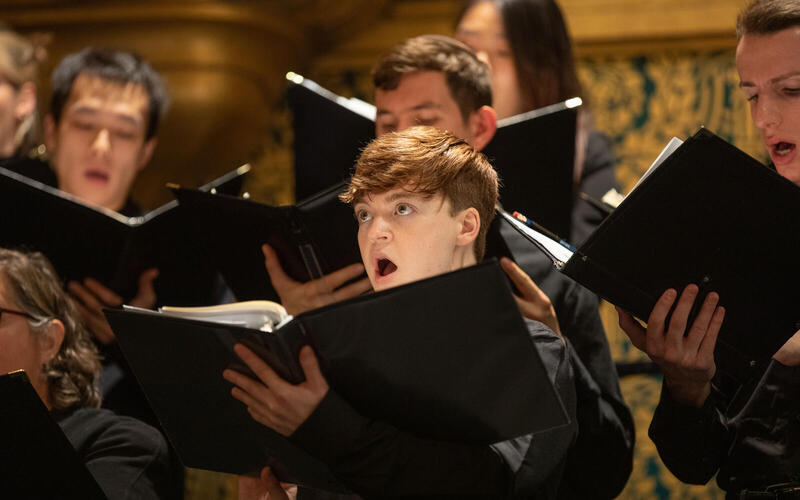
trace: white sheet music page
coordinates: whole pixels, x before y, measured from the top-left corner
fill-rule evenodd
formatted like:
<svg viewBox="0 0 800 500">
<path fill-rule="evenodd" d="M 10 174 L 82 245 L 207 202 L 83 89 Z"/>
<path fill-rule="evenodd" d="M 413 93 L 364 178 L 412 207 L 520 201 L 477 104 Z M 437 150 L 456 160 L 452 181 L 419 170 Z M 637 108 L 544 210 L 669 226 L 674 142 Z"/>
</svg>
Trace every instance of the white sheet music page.
<svg viewBox="0 0 800 500">
<path fill-rule="evenodd" d="M 169 316 L 227 324 L 270 332 L 284 323 L 286 319 L 291 317 L 281 305 L 274 302 L 260 300 L 262 301 L 250 301 L 203 307 L 176 307 L 164 306 L 159 309 L 159 313 Z"/>
<path fill-rule="evenodd" d="M 659 167 L 679 146 L 683 144 L 683 140 L 673 137 L 648 169 L 637 182 L 631 190 L 631 192 L 637 188 L 646 177 L 647 177 Z"/>
<path fill-rule="evenodd" d="M 573 252 L 560 243 L 541 233 L 529 227 L 506 212 L 502 211 L 502 216 L 526 235 L 538 243 L 541 249 L 545 251 L 559 268 L 563 267 L 572 256 Z"/>
</svg>

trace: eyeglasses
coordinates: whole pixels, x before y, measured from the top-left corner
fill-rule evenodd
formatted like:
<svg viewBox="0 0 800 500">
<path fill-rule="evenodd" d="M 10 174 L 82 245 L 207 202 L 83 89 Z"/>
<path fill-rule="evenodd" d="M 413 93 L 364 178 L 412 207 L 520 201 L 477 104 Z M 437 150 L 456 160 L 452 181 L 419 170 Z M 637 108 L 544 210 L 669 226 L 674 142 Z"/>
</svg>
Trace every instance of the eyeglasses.
<svg viewBox="0 0 800 500">
<path fill-rule="evenodd" d="M 2 320 L 2 316 L 4 313 L 13 314 L 25 317 L 26 318 L 31 320 L 35 319 L 31 315 L 25 312 L 21 311 L 12 310 L 0 307 L 0 320 Z"/>
</svg>

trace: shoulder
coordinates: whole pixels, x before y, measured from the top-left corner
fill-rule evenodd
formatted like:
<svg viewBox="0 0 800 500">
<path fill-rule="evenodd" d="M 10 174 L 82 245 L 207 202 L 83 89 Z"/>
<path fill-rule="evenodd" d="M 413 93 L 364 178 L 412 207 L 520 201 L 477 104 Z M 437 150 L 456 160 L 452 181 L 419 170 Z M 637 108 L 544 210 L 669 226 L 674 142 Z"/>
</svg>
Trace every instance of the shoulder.
<svg viewBox="0 0 800 500">
<path fill-rule="evenodd" d="M 121 447 L 130 447 L 155 454 L 167 453 L 167 445 L 161 433 L 154 428 L 134 418 L 118 415 L 108 410 L 91 408 L 82 408 L 77 410 L 60 422 L 61 427 L 74 446 L 79 452 L 93 450 L 106 447 L 117 449 Z"/>
<path fill-rule="evenodd" d="M 542 323 L 530 319 L 524 318 L 529 334 L 546 370 L 554 383 L 558 380 L 571 380 L 573 376 L 571 367 L 568 361 L 569 359 L 568 347 L 564 339 Z"/>
<path fill-rule="evenodd" d="M 59 421 L 64 432 L 93 476 L 110 499 L 126 499 L 130 498 L 149 499 L 174 498 L 181 487 L 170 460 L 168 445 L 158 430 L 136 419 L 115 414 L 109 410 L 88 408 L 81 408 Z"/>
<path fill-rule="evenodd" d="M 585 177 L 604 169 L 614 168 L 614 157 L 611 139 L 605 133 L 595 130 L 590 130 L 588 134 L 586 146 L 586 155 L 584 165 L 583 176 Z"/>
<path fill-rule="evenodd" d="M 19 157 L 0 159 L 0 166 L 19 174 L 52 187 L 57 187 L 57 179 L 54 172 L 48 163 L 39 158 Z"/>
</svg>

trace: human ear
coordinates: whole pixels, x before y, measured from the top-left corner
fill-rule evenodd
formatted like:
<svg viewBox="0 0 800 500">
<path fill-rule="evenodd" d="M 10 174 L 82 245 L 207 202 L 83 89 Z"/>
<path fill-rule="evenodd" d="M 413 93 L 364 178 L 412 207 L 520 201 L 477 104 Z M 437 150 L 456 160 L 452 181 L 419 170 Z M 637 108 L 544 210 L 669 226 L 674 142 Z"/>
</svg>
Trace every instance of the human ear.
<svg viewBox="0 0 800 500">
<path fill-rule="evenodd" d="M 24 120 L 35 111 L 37 101 L 36 94 L 36 85 L 32 82 L 26 82 L 19 89 L 15 111 L 15 117 L 19 122 Z"/>
<path fill-rule="evenodd" d="M 460 229 L 456 240 L 458 246 L 463 246 L 472 245 L 476 239 L 480 230 L 481 224 L 479 213 L 474 207 L 470 207 L 458 213 L 458 220 L 460 225 Z"/>
<path fill-rule="evenodd" d="M 472 139 L 470 142 L 474 149 L 480 151 L 492 140 L 497 128 L 497 122 L 495 110 L 489 106 L 482 106 L 471 114 L 468 121 L 469 128 Z"/>
<path fill-rule="evenodd" d="M 151 158 L 156 146 L 158 141 L 156 137 L 152 137 L 144 143 L 142 150 L 140 154 L 137 170 L 140 171 L 144 169 L 149 162 Z"/>
<path fill-rule="evenodd" d="M 54 359 L 58 353 L 64 340 L 65 332 L 64 324 L 59 319 L 51 319 L 48 324 L 45 331 L 38 337 L 42 365 L 48 363 Z"/>
<path fill-rule="evenodd" d="M 43 123 L 44 127 L 44 141 L 47 149 L 51 156 L 55 153 L 57 146 L 57 126 L 51 113 L 45 116 Z"/>
</svg>

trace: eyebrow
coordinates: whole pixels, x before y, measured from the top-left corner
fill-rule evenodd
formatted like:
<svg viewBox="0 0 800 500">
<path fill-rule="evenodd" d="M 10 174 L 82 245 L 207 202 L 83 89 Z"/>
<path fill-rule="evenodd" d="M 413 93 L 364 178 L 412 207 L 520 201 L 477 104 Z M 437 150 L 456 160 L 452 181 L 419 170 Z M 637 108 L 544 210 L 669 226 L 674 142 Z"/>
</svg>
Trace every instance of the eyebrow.
<svg viewBox="0 0 800 500">
<path fill-rule="evenodd" d="M 411 108 L 409 108 L 413 111 L 415 111 L 425 109 L 438 109 L 442 107 L 441 104 L 436 103 L 432 101 L 426 101 L 424 102 L 419 104 Z"/>
<path fill-rule="evenodd" d="M 134 126 L 139 126 L 142 122 L 139 118 L 129 115 L 121 113 L 112 113 L 113 118 L 121 120 L 129 123 Z M 94 108 L 87 106 L 78 106 L 72 109 L 70 113 L 71 115 L 75 114 L 90 115 L 96 115 L 100 112 Z"/>
<path fill-rule="evenodd" d="M 433 101 L 425 101 L 404 111 L 417 111 L 427 109 L 440 109 L 442 108 L 441 104 L 436 103 Z M 393 114 L 391 111 L 378 108 L 375 116 L 384 116 Z"/>
<path fill-rule="evenodd" d="M 800 70 L 795 70 L 797 71 L 792 71 L 779 76 L 773 78 L 769 80 L 769 84 L 774 84 L 786 79 L 797 76 L 800 76 Z M 754 83 L 748 81 L 744 81 L 739 84 L 739 88 L 750 87 L 755 87 Z"/>
<path fill-rule="evenodd" d="M 427 199 L 431 197 L 430 195 L 426 195 L 422 193 L 419 193 L 407 191 L 403 191 L 392 194 L 388 197 L 386 201 L 393 202 L 399 199 L 407 198 L 422 199 Z"/>
<path fill-rule="evenodd" d="M 417 199 L 421 199 L 425 200 L 431 198 L 431 195 L 420 193 L 408 191 L 402 191 L 391 194 L 387 199 L 386 202 L 393 202 L 399 199 L 406 199 L 410 198 Z M 354 210 L 358 205 L 362 204 L 369 205 L 369 202 L 365 200 L 365 197 L 363 197 L 353 203 Z M 366 197 L 370 197 L 367 194 Z"/>
</svg>

